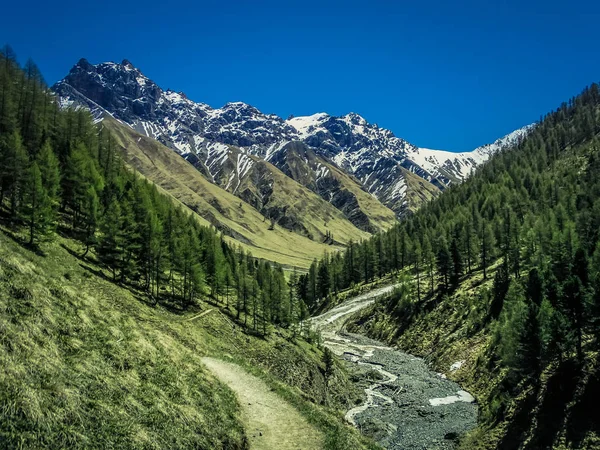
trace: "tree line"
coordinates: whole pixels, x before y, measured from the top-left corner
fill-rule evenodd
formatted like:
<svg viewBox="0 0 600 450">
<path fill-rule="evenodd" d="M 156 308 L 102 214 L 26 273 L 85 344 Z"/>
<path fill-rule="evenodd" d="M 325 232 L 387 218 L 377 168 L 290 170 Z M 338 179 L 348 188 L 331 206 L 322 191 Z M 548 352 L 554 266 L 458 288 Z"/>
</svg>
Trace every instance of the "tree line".
<svg viewBox="0 0 600 450">
<path fill-rule="evenodd" d="M 38 248 L 41 243 L 54 239 L 58 233 L 74 238 L 81 244 L 81 258 L 89 258 L 103 266 L 112 280 L 140 289 L 153 299 L 180 308 L 187 308 L 209 296 L 234 310 L 238 321 L 260 333 L 267 334 L 269 325 L 294 326 L 308 314 L 298 293 L 297 278 L 294 274 L 288 283 L 281 266 L 257 260 L 240 248 L 231 247 L 214 228 L 201 226 L 194 215 L 175 205 L 171 198 L 159 192 L 155 186 L 133 172 L 120 160 L 117 141 L 84 109 L 60 104 L 47 87 L 36 65 L 30 60 L 21 68 L 12 49 L 7 46 L 0 51 L 0 215 L 2 222 L 31 247 Z"/>
</svg>

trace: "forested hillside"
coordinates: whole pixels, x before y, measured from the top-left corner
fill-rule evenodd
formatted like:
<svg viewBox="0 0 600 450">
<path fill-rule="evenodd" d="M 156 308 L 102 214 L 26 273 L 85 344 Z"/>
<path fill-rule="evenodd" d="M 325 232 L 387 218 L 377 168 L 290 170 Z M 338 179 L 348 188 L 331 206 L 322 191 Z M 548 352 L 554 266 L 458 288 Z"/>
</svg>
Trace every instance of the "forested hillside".
<svg viewBox="0 0 600 450">
<path fill-rule="evenodd" d="M 287 280 L 280 265 L 257 260 L 248 253 L 227 244 L 222 236 L 126 165 L 118 155 L 115 137 L 104 127 L 94 124 L 87 110 L 59 109 L 33 61 L 20 68 L 11 49 L 6 46 L 0 53 L 0 448 L 154 448 L 247 449 L 251 430 L 244 429 L 237 399 L 205 369 L 200 357 L 209 355 L 233 361 L 265 380 L 271 389 L 290 403 L 325 437 L 324 448 L 376 448 L 342 421 L 342 414 L 357 397 L 344 370 L 335 363 L 324 364 L 323 351 L 313 341 L 301 338 L 299 321 L 308 313 L 298 294 L 295 274 Z"/>
<path fill-rule="evenodd" d="M 125 163 L 189 209 L 202 224 L 214 226 L 223 235 L 224 241 L 233 246 L 239 246 L 257 258 L 281 264 L 289 267 L 308 268 L 315 257 L 321 257 L 325 251 L 336 251 L 342 249 L 338 239 L 343 239 L 349 222 L 330 220 L 326 222 L 317 220 L 318 214 L 313 217 L 308 213 L 305 223 L 320 226 L 324 231 L 324 236 L 312 239 L 289 230 L 269 219 L 249 204 L 211 182 L 187 161 L 154 139 L 139 135 L 129 127 L 106 115 L 102 121 L 101 126 L 110 131 L 115 140 L 118 150 Z M 311 202 L 315 197 L 308 197 L 302 202 L 305 212 L 319 206 Z M 368 233 L 360 232 L 356 236 L 367 237 Z M 330 234 L 334 234 L 334 239 L 326 239 Z"/>
<path fill-rule="evenodd" d="M 479 429 L 463 443 L 464 448 L 538 449 L 543 448 L 597 448 L 600 444 L 600 421 L 593 401 L 600 391 L 600 190 L 600 91 L 595 83 L 580 94 L 541 119 L 529 136 L 517 145 L 496 155 L 464 184 L 452 188 L 391 230 L 353 247 L 343 256 L 320 262 L 313 270 L 336 275 L 316 289 L 316 298 L 323 297 L 331 288 L 367 280 L 389 271 L 403 273 L 403 284 L 392 296 L 361 314 L 351 329 L 366 331 L 369 335 L 395 343 L 410 353 L 426 356 L 437 367 L 474 392 L 481 407 Z"/>
<path fill-rule="evenodd" d="M 231 297 L 235 298 L 238 318 L 256 331 L 266 332 L 268 323 L 288 326 L 299 321 L 305 314 L 305 308 L 295 294 L 295 283 L 287 284 L 281 267 L 265 262 L 259 263 L 249 253 L 230 247 L 213 228 L 200 225 L 196 217 L 180 208 L 168 197 L 126 167 L 120 159 L 113 136 L 103 128 L 99 131 L 86 110 L 60 109 L 47 89 L 37 68 L 31 61 L 21 70 L 9 48 L 0 54 L 0 202 L 3 222 L 24 242 L 32 248 L 60 233 L 80 241 L 80 257 L 96 260 L 104 266 L 114 281 L 144 289 L 154 300 L 179 308 L 189 307 L 206 296 L 229 303 Z"/>
</svg>

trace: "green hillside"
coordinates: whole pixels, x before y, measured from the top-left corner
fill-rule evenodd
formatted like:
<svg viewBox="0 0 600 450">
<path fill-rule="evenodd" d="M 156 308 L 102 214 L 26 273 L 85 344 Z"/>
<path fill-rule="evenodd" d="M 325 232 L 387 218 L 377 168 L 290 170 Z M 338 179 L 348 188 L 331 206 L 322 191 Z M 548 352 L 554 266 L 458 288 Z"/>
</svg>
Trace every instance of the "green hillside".
<svg viewBox="0 0 600 450">
<path fill-rule="evenodd" d="M 256 257 L 291 266 L 305 268 L 324 253 L 339 250 L 340 246 L 326 244 L 324 237 L 327 230 L 333 233 L 337 242 L 344 243 L 351 239 L 358 240 L 370 236 L 355 227 L 342 216 L 340 212 L 314 194 L 286 177 L 274 167 L 269 165 L 274 180 L 279 186 L 272 201 L 272 206 L 281 208 L 292 205 L 292 212 L 303 223 L 303 227 L 312 235 L 313 239 L 275 224 L 271 230 L 271 221 L 253 207 L 234 195 L 207 180 L 200 172 L 178 155 L 155 140 L 141 136 L 108 116 L 103 122 L 105 127 L 112 132 L 121 150 L 123 159 L 137 171 L 197 214 L 201 221 L 213 225 L 234 243 L 239 243 Z"/>
<path fill-rule="evenodd" d="M 450 189 L 371 245 L 374 250 L 373 266 L 403 272 L 402 289 L 360 314 L 349 329 L 363 332 L 430 360 L 437 371 L 447 374 L 475 395 L 480 406 L 479 427 L 462 442 L 462 449 L 588 449 L 600 447 L 600 419 L 594 402 L 600 392 L 600 180 L 600 92 L 596 83 L 552 113 L 548 114 L 522 142 L 494 157 L 463 184 Z"/>
<path fill-rule="evenodd" d="M 115 136 L 95 125 L 87 111 L 59 108 L 32 62 L 22 70 L 8 48 L 0 53 L 0 183 L 0 448 L 150 448 L 249 449 L 249 433 L 236 396 L 206 370 L 201 359 L 205 355 L 235 362 L 242 369 L 263 379 L 275 394 L 305 417 L 324 439 L 324 448 L 377 448 L 344 423 L 342 413 L 358 400 L 344 368 L 326 359 L 314 336 L 301 325 L 308 312 L 297 292 L 295 272 L 287 280 L 280 265 L 258 260 L 242 249 L 232 247 L 211 227 L 204 226 L 198 217 L 123 163 Z"/>
<path fill-rule="evenodd" d="M 349 221 L 362 230 L 374 233 L 388 229 L 397 222 L 395 213 L 380 202 L 373 196 L 364 190 L 358 181 L 321 156 L 319 156 L 304 143 L 296 141 L 287 144 L 270 157 L 270 162 L 277 166 L 289 177 L 317 194 L 340 210 Z"/>
<path fill-rule="evenodd" d="M 327 448 L 371 448 L 354 430 L 342 423 L 341 410 L 355 394 L 343 371 L 338 369 L 328 388 L 329 408 L 321 405 L 326 389 L 321 366 L 321 350 L 301 340 L 293 340 L 288 332 L 276 330 L 266 339 L 243 333 L 243 325 L 235 323 L 235 312 L 204 302 L 198 307 L 181 312 L 154 305 L 144 292 L 111 282 L 108 275 L 92 261 L 72 255 L 80 248 L 77 242 L 62 238 L 43 246 L 43 256 L 17 245 L 5 229 L 0 231 L 0 410 L 0 448 L 175 448 L 226 449 L 247 448 L 247 432 L 242 426 L 237 401 L 232 392 L 212 377 L 199 360 L 207 355 L 233 360 L 263 378 L 282 396 L 294 405 L 327 436 Z"/>
</svg>

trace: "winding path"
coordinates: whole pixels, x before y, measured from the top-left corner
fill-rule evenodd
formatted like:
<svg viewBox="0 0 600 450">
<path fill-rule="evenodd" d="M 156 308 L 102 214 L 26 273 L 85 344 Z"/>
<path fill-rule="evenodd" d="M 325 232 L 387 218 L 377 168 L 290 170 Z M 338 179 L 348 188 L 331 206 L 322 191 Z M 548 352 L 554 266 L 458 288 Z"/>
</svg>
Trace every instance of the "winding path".
<svg viewBox="0 0 600 450">
<path fill-rule="evenodd" d="M 237 395 L 242 411 L 242 416 L 250 442 L 250 448 L 254 450 L 272 450 L 313 449 L 317 450 L 323 448 L 323 436 L 301 416 L 299 412 L 270 389 L 264 381 L 248 373 L 237 364 L 207 357 L 201 360 L 213 374 L 232 389 Z"/>
</svg>

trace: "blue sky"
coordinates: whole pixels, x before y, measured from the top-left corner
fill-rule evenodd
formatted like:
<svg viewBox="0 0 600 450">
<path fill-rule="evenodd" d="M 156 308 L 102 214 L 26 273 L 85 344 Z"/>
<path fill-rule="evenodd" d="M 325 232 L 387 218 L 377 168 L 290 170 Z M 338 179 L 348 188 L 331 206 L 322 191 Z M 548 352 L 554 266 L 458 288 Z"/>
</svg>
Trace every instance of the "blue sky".
<svg viewBox="0 0 600 450">
<path fill-rule="evenodd" d="M 65 75 L 81 56 L 93 63 L 127 58 L 162 87 L 185 92 L 191 99 L 218 107 L 229 101 L 242 101 L 279 116 L 304 115 L 324 111 L 337 116 L 353 111 L 419 146 L 456 151 L 469 150 L 534 121 L 600 78 L 600 2 L 545 0 L 491 2 L 481 1 L 285 1 L 131 1 L 67 2 L 9 2 L 4 5 L 0 41 L 11 45 L 23 63 L 29 56 L 37 63 L 50 85 Z"/>
</svg>

